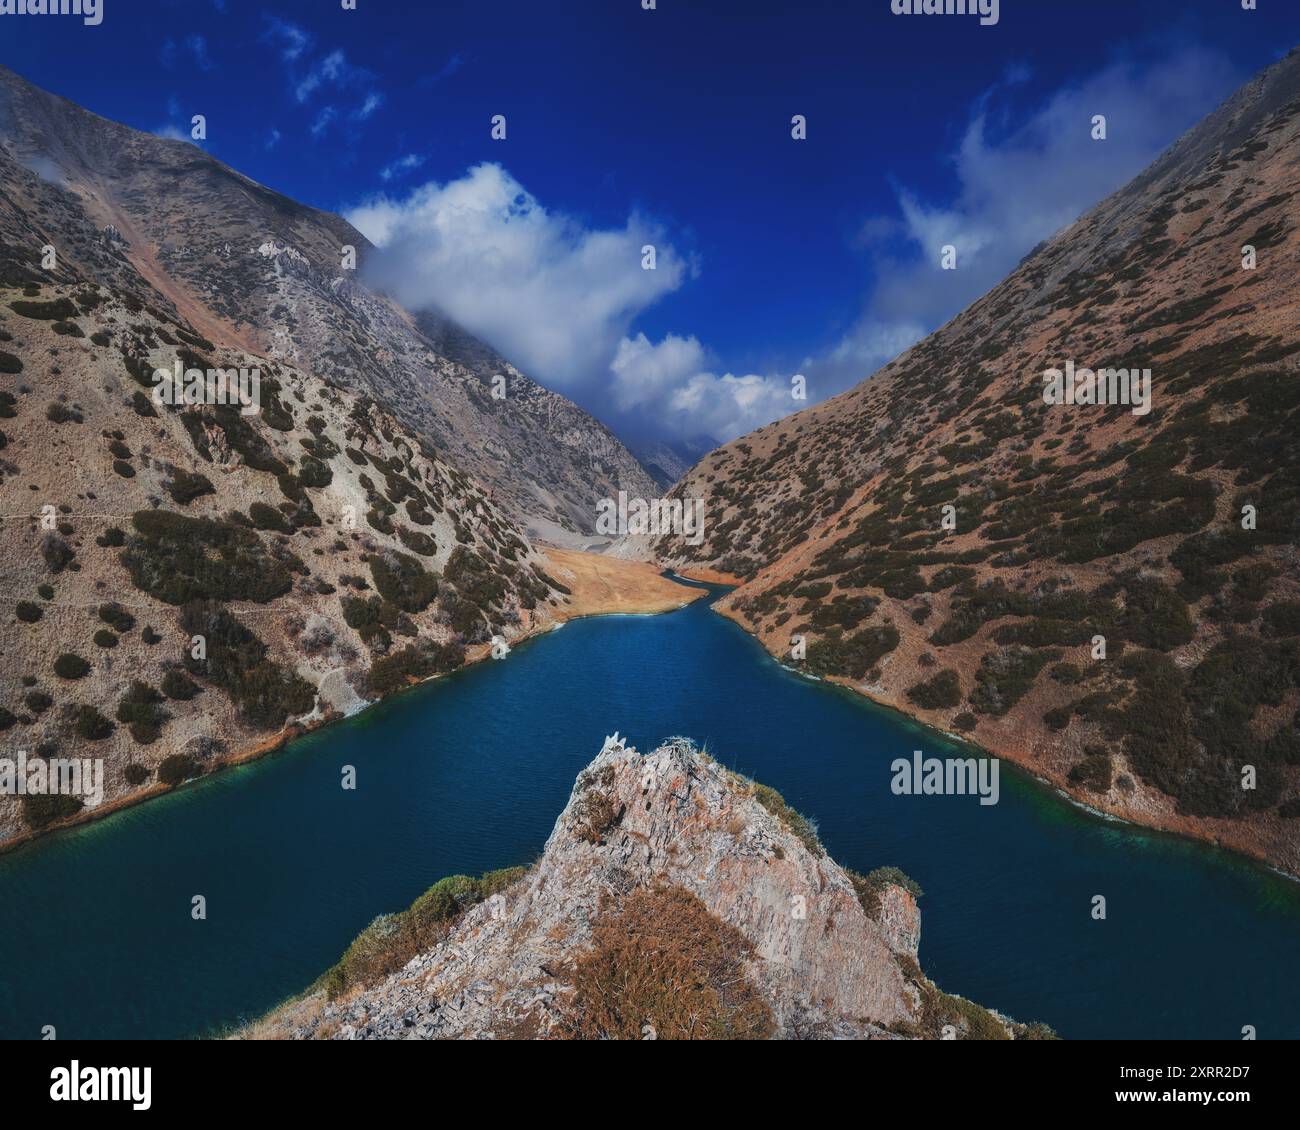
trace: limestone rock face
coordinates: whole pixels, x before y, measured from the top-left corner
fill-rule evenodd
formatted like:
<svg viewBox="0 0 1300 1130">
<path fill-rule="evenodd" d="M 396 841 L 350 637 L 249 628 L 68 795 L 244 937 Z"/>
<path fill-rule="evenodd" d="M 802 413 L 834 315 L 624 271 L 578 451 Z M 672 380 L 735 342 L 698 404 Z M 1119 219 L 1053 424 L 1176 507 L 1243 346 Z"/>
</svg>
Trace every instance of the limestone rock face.
<svg viewBox="0 0 1300 1130">
<path fill-rule="evenodd" d="M 881 892 L 880 927 L 886 942 L 892 952 L 909 956 L 913 959 L 917 957 L 920 938 L 920 913 L 916 900 L 910 892 L 900 886 L 891 884 Z"/>
<path fill-rule="evenodd" d="M 383 981 L 337 1002 L 310 996 L 273 1014 L 249 1035 L 309 1038 L 493 1038 L 562 1036 L 574 992 L 567 973 L 591 940 L 593 926 L 615 901 L 637 888 L 670 885 L 694 894 L 713 916 L 739 931 L 753 945 L 745 974 L 771 1010 L 776 1038 L 892 1038 L 921 1031 L 922 994 L 915 987 L 919 913 L 912 895 L 892 883 L 879 891 L 879 923 L 865 911 L 850 874 L 823 853 L 810 829 L 780 810 L 771 793 L 729 771 L 684 739 L 673 739 L 644 757 L 614 737 L 581 774 L 537 864 L 510 888 L 468 910 L 441 942 Z"/>
</svg>

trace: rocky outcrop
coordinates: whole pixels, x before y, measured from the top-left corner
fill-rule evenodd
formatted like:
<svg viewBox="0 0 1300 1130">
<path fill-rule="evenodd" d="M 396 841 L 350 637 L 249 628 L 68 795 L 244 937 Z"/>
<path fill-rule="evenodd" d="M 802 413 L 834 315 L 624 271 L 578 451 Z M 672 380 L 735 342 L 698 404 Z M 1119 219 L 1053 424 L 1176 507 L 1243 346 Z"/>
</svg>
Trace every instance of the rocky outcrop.
<svg viewBox="0 0 1300 1130">
<path fill-rule="evenodd" d="M 941 993 L 921 973 L 915 962 L 920 913 L 904 879 L 856 876 L 827 857 L 810 824 L 787 808 L 777 793 L 732 773 L 685 739 L 673 739 L 644 757 L 614 736 L 580 776 L 537 864 L 510 885 L 462 911 L 438 940 L 377 983 L 352 987 L 331 999 L 328 987 L 348 983 L 343 961 L 316 989 L 242 1033 L 248 1037 L 365 1039 L 608 1036 L 630 1032 L 645 1039 L 679 1035 L 680 994 L 711 991 L 690 1034 L 735 1035 L 743 1012 L 746 1034 L 791 1038 L 1007 1037 L 1043 1034 Z M 707 938 L 726 938 L 739 965 L 726 985 L 673 985 L 671 970 L 693 959 L 692 945 Z M 367 931 L 372 936 L 400 937 L 401 918 L 389 916 Z M 654 976 L 663 978 L 659 993 L 643 989 Z"/>
</svg>

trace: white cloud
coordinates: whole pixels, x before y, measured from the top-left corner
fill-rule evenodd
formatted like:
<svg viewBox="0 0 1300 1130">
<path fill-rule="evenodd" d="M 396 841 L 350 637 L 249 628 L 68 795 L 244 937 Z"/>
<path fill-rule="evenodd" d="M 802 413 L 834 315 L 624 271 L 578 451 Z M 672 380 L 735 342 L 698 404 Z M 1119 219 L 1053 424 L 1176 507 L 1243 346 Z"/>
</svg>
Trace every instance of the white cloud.
<svg viewBox="0 0 1300 1130">
<path fill-rule="evenodd" d="M 313 136 L 318 137 L 322 135 L 337 115 L 337 112 L 333 106 L 325 105 L 317 115 L 311 127 L 311 132 Z"/>
<path fill-rule="evenodd" d="M 294 62 L 307 51 L 312 43 L 312 37 L 300 26 L 276 17 L 268 17 L 268 30 L 262 38 L 278 44 L 282 60 L 288 62 Z"/>
<path fill-rule="evenodd" d="M 1010 131 L 1001 127 L 1009 112 L 1001 101 L 1008 90 L 1023 87 L 1031 76 L 1022 68 L 1009 70 L 1003 82 L 979 98 L 951 161 L 958 188 L 950 200 L 927 200 L 919 191 L 900 185 L 896 193 L 898 216 L 871 216 L 863 225 L 860 243 L 875 250 L 875 283 L 859 320 L 834 347 L 804 363 L 818 399 L 850 387 L 962 310 L 1006 277 L 1026 254 L 1139 173 L 1182 132 L 1210 111 L 1241 77 L 1221 54 L 1199 48 L 1182 48 L 1153 64 L 1121 57 L 1099 68 L 1080 83 L 1059 88 Z M 957 271 L 940 270 L 940 249 L 948 243 L 957 248 Z M 1107 116 L 1108 140 L 1095 142 L 1090 135 L 1095 114 Z"/>
<path fill-rule="evenodd" d="M 369 262 L 370 279 L 411 309 L 437 308 L 492 344 L 521 369 L 555 388 L 588 390 L 609 380 L 609 364 L 635 316 L 685 281 L 691 266 L 667 243 L 664 231 L 647 219 L 634 213 L 620 229 L 593 229 L 572 218 L 550 212 L 500 165 L 483 163 L 448 184 L 428 183 L 400 199 L 381 194 L 350 210 L 347 218 L 381 249 Z M 657 246 L 657 270 L 642 270 L 642 246 Z"/>
<path fill-rule="evenodd" d="M 379 170 L 379 178 L 386 182 L 422 166 L 428 160 L 424 155 L 414 154 L 406 154 L 386 165 Z"/>
<path fill-rule="evenodd" d="M 385 97 L 381 94 L 372 92 L 367 95 L 362 105 L 350 115 L 351 119 L 356 121 L 367 120 L 382 104 Z"/>
<path fill-rule="evenodd" d="M 305 103 L 319 90 L 325 86 L 340 88 L 356 85 L 373 80 L 373 76 L 368 69 L 351 64 L 342 49 L 335 49 L 318 60 L 295 85 L 295 97 L 299 103 Z M 381 97 L 372 93 L 367 100 Z"/>
<path fill-rule="evenodd" d="M 774 420 L 804 405 L 791 397 L 791 378 L 771 375 L 715 373 L 707 352 L 697 339 L 668 334 L 656 345 L 640 333 L 620 342 L 611 367 L 613 400 L 619 412 L 649 415 L 670 431 L 681 436 L 708 434 L 724 442 Z"/>
</svg>

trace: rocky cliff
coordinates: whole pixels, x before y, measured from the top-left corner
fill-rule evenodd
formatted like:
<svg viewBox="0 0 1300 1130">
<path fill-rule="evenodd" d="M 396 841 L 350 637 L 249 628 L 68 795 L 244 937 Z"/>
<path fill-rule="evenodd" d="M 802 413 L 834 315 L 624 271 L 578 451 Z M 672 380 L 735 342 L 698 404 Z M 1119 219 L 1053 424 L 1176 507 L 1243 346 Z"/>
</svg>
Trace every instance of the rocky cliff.
<svg viewBox="0 0 1300 1130">
<path fill-rule="evenodd" d="M 1051 1032 L 1011 1021 L 935 988 L 916 964 L 920 917 L 910 880 L 891 868 L 860 877 L 829 859 L 812 826 L 772 790 L 733 774 L 685 739 L 673 739 L 644 757 L 614 736 L 580 776 L 538 862 L 528 869 L 443 880 L 406 912 L 379 918 L 311 990 L 240 1033 L 245 1038 L 385 1039 L 470 1038 L 1043 1038 Z"/>
</svg>

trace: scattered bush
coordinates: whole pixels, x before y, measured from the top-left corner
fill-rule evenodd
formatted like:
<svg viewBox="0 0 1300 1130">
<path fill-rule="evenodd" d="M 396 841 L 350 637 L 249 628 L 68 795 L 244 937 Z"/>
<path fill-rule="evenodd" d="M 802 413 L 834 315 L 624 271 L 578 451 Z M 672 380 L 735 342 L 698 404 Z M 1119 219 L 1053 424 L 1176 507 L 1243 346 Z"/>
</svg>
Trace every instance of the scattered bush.
<svg viewBox="0 0 1300 1130">
<path fill-rule="evenodd" d="M 486 873 L 479 880 L 463 875 L 450 876 L 437 882 L 405 911 L 378 917 L 353 941 L 339 961 L 324 974 L 313 987 L 323 989 L 331 1001 L 351 989 L 375 983 L 404 966 L 414 956 L 431 948 L 446 935 L 458 917 L 470 907 L 507 888 L 524 876 L 526 870 L 521 867 Z"/>
<path fill-rule="evenodd" d="M 23 818 L 32 830 L 40 830 L 60 820 L 68 818 L 81 811 L 84 806 L 83 800 L 79 797 L 63 793 L 46 793 L 42 794 L 27 794 L 22 797 Z"/>
<path fill-rule="evenodd" d="M 919 707 L 934 710 L 954 707 L 961 702 L 961 690 L 959 677 L 955 670 L 945 668 L 930 679 L 917 684 L 907 691 L 908 698 Z"/>
<path fill-rule="evenodd" d="M 175 786 L 202 774 L 202 764 L 194 758 L 179 754 L 166 757 L 160 764 L 157 771 L 158 780 L 165 785 Z"/>
<path fill-rule="evenodd" d="M 64 653 L 56 658 L 54 665 L 54 672 L 62 678 L 72 680 L 84 677 L 91 669 L 90 664 L 81 657 L 71 653 Z"/>
<path fill-rule="evenodd" d="M 201 692 L 202 688 L 180 669 L 175 668 L 166 672 L 161 683 L 162 692 L 170 699 L 180 701 L 188 701 Z"/>
<path fill-rule="evenodd" d="M 78 736 L 87 741 L 99 741 L 108 738 L 114 731 L 115 725 L 93 705 L 81 704 L 75 707 L 73 718 L 73 729 Z"/>
</svg>

